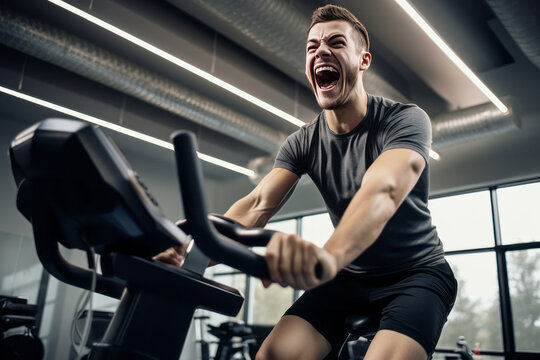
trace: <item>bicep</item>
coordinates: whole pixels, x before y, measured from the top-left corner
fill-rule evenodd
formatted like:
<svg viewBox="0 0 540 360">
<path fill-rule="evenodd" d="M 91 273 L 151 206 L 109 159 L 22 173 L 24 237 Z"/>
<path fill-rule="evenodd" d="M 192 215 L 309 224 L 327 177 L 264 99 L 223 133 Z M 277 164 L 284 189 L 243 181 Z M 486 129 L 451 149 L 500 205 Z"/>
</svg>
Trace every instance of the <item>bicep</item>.
<svg viewBox="0 0 540 360">
<path fill-rule="evenodd" d="M 416 151 L 405 148 L 394 148 L 383 152 L 373 163 L 366 172 L 362 181 L 362 185 L 361 190 L 379 193 L 387 193 L 398 207 L 412 189 L 417 182 L 426 165 L 426 161 L 422 155 Z"/>
</svg>

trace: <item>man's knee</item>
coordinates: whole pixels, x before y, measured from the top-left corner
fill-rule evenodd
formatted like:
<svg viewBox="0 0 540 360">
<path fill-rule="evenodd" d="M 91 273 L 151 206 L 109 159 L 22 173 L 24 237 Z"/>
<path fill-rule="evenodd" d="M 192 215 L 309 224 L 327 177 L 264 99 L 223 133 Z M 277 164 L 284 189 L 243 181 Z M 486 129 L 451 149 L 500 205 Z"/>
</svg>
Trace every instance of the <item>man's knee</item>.
<svg viewBox="0 0 540 360">
<path fill-rule="evenodd" d="M 302 348 L 289 342 L 285 341 L 278 343 L 279 337 L 276 340 L 267 342 L 265 341 L 259 350 L 256 355 L 255 360 L 296 360 L 302 358 Z"/>
<path fill-rule="evenodd" d="M 272 349 L 259 349 L 259 350 L 256 355 L 255 360 L 279 360 L 283 359 L 283 358 L 279 352 Z"/>
<path fill-rule="evenodd" d="M 319 333 L 305 320 L 295 316 L 284 316 L 278 323 L 271 333 L 263 343 L 256 356 L 256 360 L 290 360 L 313 359 L 322 359 L 330 350 L 330 345 L 326 339 Z"/>
</svg>

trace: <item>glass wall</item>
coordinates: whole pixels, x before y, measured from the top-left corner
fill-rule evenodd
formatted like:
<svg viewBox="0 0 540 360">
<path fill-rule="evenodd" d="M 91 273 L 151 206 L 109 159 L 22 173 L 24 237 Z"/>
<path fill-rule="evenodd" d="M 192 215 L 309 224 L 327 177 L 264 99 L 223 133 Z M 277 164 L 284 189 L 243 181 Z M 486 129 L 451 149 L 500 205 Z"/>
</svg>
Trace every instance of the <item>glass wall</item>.
<svg viewBox="0 0 540 360">
<path fill-rule="evenodd" d="M 514 333 L 516 349 L 520 351 L 531 351 L 540 352 L 540 249 L 528 249 L 530 250 L 514 251 L 506 253 L 506 258 L 508 265 L 508 276 L 510 291 L 512 309 Z"/>
<path fill-rule="evenodd" d="M 294 291 L 291 287 L 284 288 L 277 284 L 273 284 L 265 290 L 260 279 L 250 278 L 250 284 L 253 289 L 253 296 L 250 300 L 250 319 L 253 324 L 273 325 L 277 323 L 283 314 L 290 306 L 294 299 Z M 269 223 L 265 228 L 288 233 L 296 234 L 298 224 L 296 219 L 288 219 L 290 220 L 278 221 Z M 262 248 L 259 252 L 262 253 Z"/>
<path fill-rule="evenodd" d="M 507 266 L 512 318 L 513 332 L 516 350 L 527 352 L 540 352 L 540 249 L 531 245 L 540 243 L 540 223 L 539 219 L 540 209 L 540 182 L 517 186 L 501 188 L 497 190 L 499 209 L 501 236 L 502 244 L 509 244 L 508 248 L 512 250 L 505 253 L 505 258 Z"/>
<path fill-rule="evenodd" d="M 37 256 L 33 239 L 26 236 L 12 234 L 0 231 L 0 241 L 2 244 L 2 252 L 0 252 L 0 295 L 21 297 L 27 299 L 29 304 L 36 304 L 41 276 L 43 268 Z"/>
<path fill-rule="evenodd" d="M 302 223 L 301 231 L 301 235 L 303 239 L 310 241 L 317 245 L 317 246 L 322 247 L 333 233 L 334 229 L 329 216 L 328 213 L 323 213 L 314 215 L 306 216 L 301 219 Z"/>
<path fill-rule="evenodd" d="M 464 336 L 470 345 L 477 345 L 480 349 L 503 350 L 501 330 L 499 292 L 495 252 L 475 252 L 464 254 L 459 251 L 495 247 L 495 242 L 490 192 L 486 190 L 478 192 L 434 199 L 429 202 L 429 206 L 434 224 L 447 254 L 447 259 L 453 270 L 459 286 L 456 302 L 441 335 L 438 347 L 453 349 L 459 336 Z M 452 255 L 451 251 L 459 252 Z"/>
<path fill-rule="evenodd" d="M 443 330 L 438 344 L 438 348 L 454 348 L 459 337 L 463 335 L 471 346 L 476 345 L 483 350 L 503 350 L 502 338 L 499 294 L 495 253 L 476 253 L 447 256 L 447 260 L 451 266 L 458 283 L 458 293 L 454 307 Z"/>
<path fill-rule="evenodd" d="M 488 247 L 494 246 L 493 220 L 492 221 L 490 194 L 489 191 L 482 191 L 473 193 L 447 197 L 430 200 L 428 205 L 432 215 L 433 224 L 436 226 L 446 252 L 450 251 Z"/>
<path fill-rule="evenodd" d="M 517 186 L 501 188 L 497 190 L 497 194 L 499 207 L 501 234 L 501 239 L 503 244 L 511 244 L 540 241 L 540 223 L 539 219 L 540 209 L 540 182 Z"/>
<path fill-rule="evenodd" d="M 498 354 L 513 358 L 540 358 L 540 225 L 538 221 L 540 190 L 540 182 L 522 185 L 490 189 L 473 193 L 450 196 L 431 200 L 430 207 L 434 223 L 443 242 L 447 259 L 454 271 L 459 284 L 458 296 L 453 310 L 448 319 L 437 347 L 445 349 L 453 349 L 458 336 L 465 336 L 470 345 L 479 347 L 481 353 L 494 355 Z"/>
</svg>

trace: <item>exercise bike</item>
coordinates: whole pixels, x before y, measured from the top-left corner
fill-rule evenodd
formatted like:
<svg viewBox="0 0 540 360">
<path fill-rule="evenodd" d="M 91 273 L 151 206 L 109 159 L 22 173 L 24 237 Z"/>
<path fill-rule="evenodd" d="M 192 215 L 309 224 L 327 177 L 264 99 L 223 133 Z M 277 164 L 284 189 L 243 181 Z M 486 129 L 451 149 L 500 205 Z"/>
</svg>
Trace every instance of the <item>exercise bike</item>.
<svg viewBox="0 0 540 360">
<path fill-rule="evenodd" d="M 181 193 L 186 220 L 178 226 L 163 215 L 155 199 L 112 142 L 98 127 L 80 121 L 48 118 L 19 134 L 12 143 L 9 152 L 13 174 L 18 187 L 17 208 L 32 224 L 36 248 L 39 259 L 48 272 L 63 282 L 121 300 L 103 338 L 92 346 L 88 359 L 143 359 L 178 360 L 195 310 L 202 308 L 229 316 L 236 316 L 244 300 L 240 291 L 202 276 L 209 257 L 258 278 L 269 278 L 268 269 L 264 258 L 252 252 L 249 247 L 266 245 L 274 231 L 260 229 L 248 229 L 226 218 L 208 215 L 203 194 L 201 169 L 196 156 L 194 135 L 180 131 L 173 138 Z M 152 256 L 170 247 L 185 244 L 188 240 L 187 233 L 195 239 L 195 245 L 181 268 L 151 260 Z M 88 251 L 88 269 L 68 262 L 59 252 L 59 243 L 70 249 Z M 97 273 L 92 254 L 100 254 L 102 273 Z"/>
</svg>

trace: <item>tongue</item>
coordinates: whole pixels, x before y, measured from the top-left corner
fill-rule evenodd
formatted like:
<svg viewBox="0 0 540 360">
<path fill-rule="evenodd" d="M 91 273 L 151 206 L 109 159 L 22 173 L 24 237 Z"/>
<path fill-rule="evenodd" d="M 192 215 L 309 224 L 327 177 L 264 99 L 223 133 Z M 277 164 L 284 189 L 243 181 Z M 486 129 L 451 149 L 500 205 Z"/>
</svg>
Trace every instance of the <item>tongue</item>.
<svg viewBox="0 0 540 360">
<path fill-rule="evenodd" d="M 319 85 L 321 89 L 327 89 L 333 87 L 337 82 L 339 78 L 339 73 L 331 71 L 325 71 L 327 70 L 323 71 L 322 71 L 317 74 L 318 80 Z"/>
<path fill-rule="evenodd" d="M 336 80 L 329 82 L 325 82 L 321 83 L 321 89 L 327 89 L 331 88 L 336 85 L 337 81 L 338 80 Z"/>
</svg>

